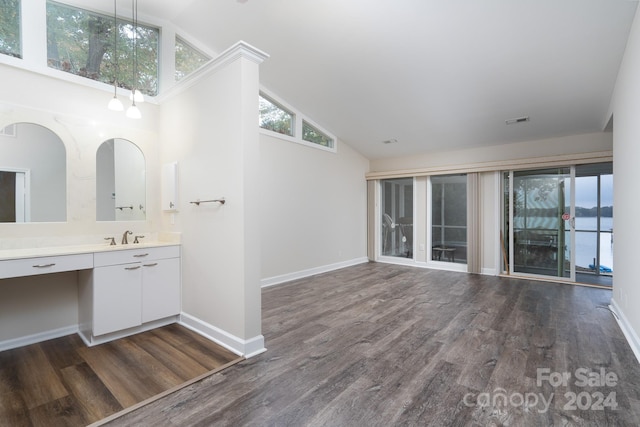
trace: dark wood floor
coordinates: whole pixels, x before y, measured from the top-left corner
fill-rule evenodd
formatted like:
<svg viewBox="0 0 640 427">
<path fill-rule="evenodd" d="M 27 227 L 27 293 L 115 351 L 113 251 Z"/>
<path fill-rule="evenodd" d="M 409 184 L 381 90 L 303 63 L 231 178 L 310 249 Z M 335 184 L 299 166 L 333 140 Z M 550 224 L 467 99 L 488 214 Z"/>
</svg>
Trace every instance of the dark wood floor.
<svg viewBox="0 0 640 427">
<path fill-rule="evenodd" d="M 83 426 L 102 419 L 233 361 L 238 360 L 238 356 L 179 325 L 175 324 L 94 347 L 86 347 L 77 334 L 11 350 L 0 352 L 0 426 Z"/>
<path fill-rule="evenodd" d="M 392 425 L 477 426 L 638 426 L 640 422 L 640 367 L 607 307 L 611 294 L 609 290 L 378 264 L 365 264 L 263 290 L 263 325 L 268 351 L 133 412 L 109 424 L 116 426 L 306 426 L 388 426 Z M 617 374 L 616 384 L 580 386 L 580 369 Z M 537 386 L 538 368 L 549 370 L 549 374 L 571 373 L 572 379 L 554 389 L 546 379 Z M 572 392 L 579 397 L 578 404 L 569 400 Z M 506 404 L 495 397 L 507 396 Z M 551 406 L 545 411 L 542 399 Z"/>
</svg>

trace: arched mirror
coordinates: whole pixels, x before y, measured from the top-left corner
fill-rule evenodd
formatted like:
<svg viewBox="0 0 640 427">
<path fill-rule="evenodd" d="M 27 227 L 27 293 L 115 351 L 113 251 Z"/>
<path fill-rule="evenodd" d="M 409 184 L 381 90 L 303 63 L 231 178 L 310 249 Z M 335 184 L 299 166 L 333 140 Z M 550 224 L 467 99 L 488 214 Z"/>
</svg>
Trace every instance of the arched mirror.
<svg viewBox="0 0 640 427">
<path fill-rule="evenodd" d="M 63 142 L 55 133 L 43 126 L 31 123 L 16 123 L 0 129 L 0 223 L 47 222 L 66 222 L 66 150 Z"/>
<path fill-rule="evenodd" d="M 146 216 L 146 194 L 145 161 L 142 151 L 130 141 L 116 138 L 103 142 L 98 149 L 96 156 L 96 220 L 101 221 L 117 221 L 144 220 Z"/>
</svg>

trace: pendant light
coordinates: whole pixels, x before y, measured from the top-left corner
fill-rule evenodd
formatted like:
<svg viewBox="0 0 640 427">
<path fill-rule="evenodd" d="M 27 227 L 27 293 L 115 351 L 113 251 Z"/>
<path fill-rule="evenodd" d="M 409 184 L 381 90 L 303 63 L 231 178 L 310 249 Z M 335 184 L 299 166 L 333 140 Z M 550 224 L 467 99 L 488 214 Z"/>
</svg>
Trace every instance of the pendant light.
<svg viewBox="0 0 640 427">
<path fill-rule="evenodd" d="M 137 11 L 137 0 L 132 0 L 133 29 L 133 39 L 134 43 L 133 50 L 133 87 L 130 99 L 132 100 L 132 104 L 127 110 L 126 115 L 128 118 L 137 119 L 141 119 L 141 113 L 139 109 L 136 104 L 137 100 L 135 94 L 140 92 L 136 88 L 138 83 L 137 62 L 137 42 L 138 34 Z M 141 92 L 139 96 L 142 96 Z"/>
<path fill-rule="evenodd" d="M 114 0 L 114 59 L 114 94 L 113 98 L 109 101 L 108 105 L 108 109 L 114 111 L 123 111 L 124 109 L 122 102 L 118 99 L 117 94 L 117 81 L 119 70 L 118 64 L 117 47 L 118 30 L 117 19 L 117 0 Z"/>
</svg>

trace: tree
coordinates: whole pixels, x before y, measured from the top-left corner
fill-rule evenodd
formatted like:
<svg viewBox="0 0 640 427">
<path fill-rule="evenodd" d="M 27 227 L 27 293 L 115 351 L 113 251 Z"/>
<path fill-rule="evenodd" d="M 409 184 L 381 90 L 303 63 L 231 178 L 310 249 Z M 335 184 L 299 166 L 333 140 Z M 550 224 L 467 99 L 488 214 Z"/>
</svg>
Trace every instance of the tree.
<svg viewBox="0 0 640 427">
<path fill-rule="evenodd" d="M 54 3 L 47 3 L 47 35 L 48 65 L 53 68 L 110 84 L 117 80 L 119 87 L 130 89 L 137 88 L 143 93 L 153 96 L 157 94 L 159 29 L 139 25 L 135 31 L 132 22 L 118 19 L 115 26 L 113 18 L 73 7 Z M 137 50 L 137 73 L 134 64 L 134 46 Z M 133 78 L 137 74 L 137 81 Z"/>
<path fill-rule="evenodd" d="M 0 0 L 0 53 L 17 57 L 21 57 L 20 24 L 20 0 Z"/>
</svg>

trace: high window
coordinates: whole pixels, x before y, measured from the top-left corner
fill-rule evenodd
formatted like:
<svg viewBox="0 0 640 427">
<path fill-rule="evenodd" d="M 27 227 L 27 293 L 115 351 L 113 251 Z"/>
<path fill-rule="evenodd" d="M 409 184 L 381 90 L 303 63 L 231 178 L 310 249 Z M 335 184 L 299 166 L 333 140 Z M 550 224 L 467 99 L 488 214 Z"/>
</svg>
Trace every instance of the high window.
<svg viewBox="0 0 640 427">
<path fill-rule="evenodd" d="M 330 137 L 307 122 L 303 120 L 302 133 L 302 140 L 306 141 L 320 145 L 325 147 L 334 148 L 334 140 Z"/>
<path fill-rule="evenodd" d="M 49 67 L 112 85 L 116 78 L 119 86 L 128 89 L 136 88 L 146 95 L 156 96 L 158 92 L 158 69 L 159 29 L 142 25 L 134 26 L 131 21 L 118 19 L 115 27 L 113 16 L 108 16 L 51 1 L 47 1 L 47 55 Z M 137 49 L 137 73 L 134 69 L 134 44 Z M 114 49 L 114 31 L 116 31 L 117 49 Z M 117 62 L 113 51 L 117 51 Z M 133 79 L 137 75 L 137 82 Z"/>
<path fill-rule="evenodd" d="M 211 59 L 211 58 L 193 47 L 176 35 L 175 46 L 175 80 L 178 81 L 194 71 Z"/>
<path fill-rule="evenodd" d="M 259 97 L 259 124 L 261 128 L 273 131 L 282 134 L 290 136 L 294 136 L 295 115 L 274 101 L 261 94 Z"/>
<path fill-rule="evenodd" d="M 20 0 L 0 0 L 0 53 L 20 58 L 22 57 L 21 46 L 21 23 L 20 14 L 21 4 Z"/>
<path fill-rule="evenodd" d="M 431 176 L 431 226 L 432 260 L 449 262 L 466 263 L 467 259 L 467 178 L 465 174 L 460 175 L 453 175 Z"/>
</svg>

